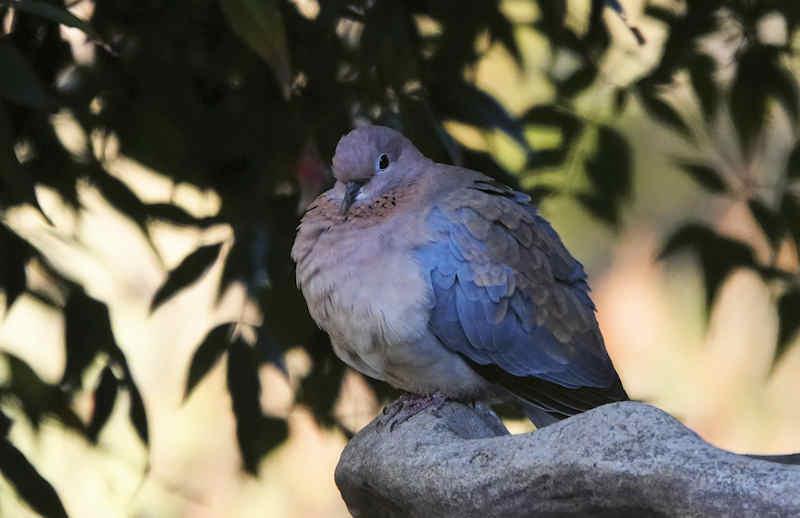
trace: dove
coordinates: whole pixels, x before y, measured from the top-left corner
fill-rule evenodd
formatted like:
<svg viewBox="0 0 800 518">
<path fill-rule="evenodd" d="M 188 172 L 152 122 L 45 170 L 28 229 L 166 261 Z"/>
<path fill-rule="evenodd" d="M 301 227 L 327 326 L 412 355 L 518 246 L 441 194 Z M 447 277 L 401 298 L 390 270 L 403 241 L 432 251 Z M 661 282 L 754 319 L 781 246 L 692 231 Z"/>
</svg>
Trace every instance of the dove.
<svg viewBox="0 0 800 518">
<path fill-rule="evenodd" d="M 568 251 L 551 225 L 539 214 L 529 196 L 508 187 L 479 172 L 435 162 L 425 157 L 406 137 L 391 128 L 369 125 L 354 129 L 340 139 L 331 164 L 337 183 L 310 204 L 301 220 L 291 254 L 296 266 L 296 280 L 316 324 L 329 335 L 334 352 L 347 365 L 367 376 L 381 380 L 405 392 L 399 413 L 406 419 L 430 405 L 446 399 L 475 403 L 515 402 L 538 428 L 603 404 L 628 399 L 603 342 L 584 268 Z"/>
</svg>

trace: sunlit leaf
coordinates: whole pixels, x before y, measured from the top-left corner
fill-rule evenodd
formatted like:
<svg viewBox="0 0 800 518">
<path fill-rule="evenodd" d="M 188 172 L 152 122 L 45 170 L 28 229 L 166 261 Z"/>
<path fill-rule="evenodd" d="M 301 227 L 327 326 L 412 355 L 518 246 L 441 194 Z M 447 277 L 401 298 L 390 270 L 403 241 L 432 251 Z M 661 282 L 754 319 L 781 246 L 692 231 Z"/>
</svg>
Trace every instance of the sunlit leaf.
<svg viewBox="0 0 800 518">
<path fill-rule="evenodd" d="M 10 443 L 7 438 L 1 438 L 0 443 L 0 472 L 3 476 L 13 487 L 22 500 L 32 509 L 41 515 L 50 518 L 67 518 L 67 513 L 57 493 L 50 483 L 38 473 L 36 469 L 16 447 Z"/>
<path fill-rule="evenodd" d="M 118 390 L 119 383 L 110 366 L 106 365 L 103 369 L 97 386 L 93 394 L 94 402 L 94 408 L 89 422 L 87 426 L 87 436 L 93 443 L 97 442 L 99 434 L 107 422 L 113 410 Z"/>
<path fill-rule="evenodd" d="M 35 71 L 26 58 L 14 47 L 9 39 L 0 39 L 0 98 L 4 98 L 12 102 L 38 109 L 45 109 L 51 106 L 51 100 Z"/>
<path fill-rule="evenodd" d="M 198 347 L 192 357 L 187 377 L 186 385 L 184 393 L 184 401 L 188 398 L 195 387 L 202 379 L 213 367 L 227 350 L 233 331 L 233 324 L 226 323 L 216 327 L 209 333 Z"/>
<path fill-rule="evenodd" d="M 83 32 L 96 43 L 113 54 L 111 47 L 106 43 L 103 40 L 90 23 L 76 16 L 66 9 L 60 6 L 43 1 L 35 0 L 14 0 L 13 7 L 18 10 L 40 16 L 58 24 L 79 29 Z"/>
<path fill-rule="evenodd" d="M 211 267 L 217 258 L 221 249 L 222 243 L 216 243 L 216 244 L 201 246 L 183 259 L 179 265 L 169 272 L 166 280 L 157 291 L 152 300 L 150 308 L 151 313 L 181 290 L 199 280 Z"/>
<path fill-rule="evenodd" d="M 695 181 L 703 188 L 712 193 L 721 193 L 727 190 L 726 182 L 716 169 L 705 164 L 695 163 L 682 163 L 678 165 Z"/>
<path fill-rule="evenodd" d="M 236 34 L 250 46 L 271 68 L 283 90 L 284 96 L 288 97 L 291 84 L 291 71 L 284 24 L 278 0 L 220 0 L 222 9 Z"/>
</svg>

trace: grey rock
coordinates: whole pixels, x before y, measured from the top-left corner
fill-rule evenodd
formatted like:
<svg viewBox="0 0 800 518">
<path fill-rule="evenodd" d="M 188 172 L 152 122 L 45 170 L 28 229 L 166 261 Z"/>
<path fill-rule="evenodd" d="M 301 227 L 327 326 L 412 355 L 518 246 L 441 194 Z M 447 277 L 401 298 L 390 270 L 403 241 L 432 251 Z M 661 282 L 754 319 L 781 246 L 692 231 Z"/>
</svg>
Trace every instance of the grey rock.
<svg viewBox="0 0 800 518">
<path fill-rule="evenodd" d="M 336 483 L 353 516 L 488 517 L 543 516 L 565 516 L 800 517 L 800 467 L 747 457 L 713 447 L 669 415 L 651 405 L 629 402 L 606 405 L 527 434 L 509 435 L 499 419 L 487 408 L 448 402 L 437 409 L 428 409 L 390 430 L 377 419 L 356 435 L 345 448 L 335 472 Z"/>
</svg>

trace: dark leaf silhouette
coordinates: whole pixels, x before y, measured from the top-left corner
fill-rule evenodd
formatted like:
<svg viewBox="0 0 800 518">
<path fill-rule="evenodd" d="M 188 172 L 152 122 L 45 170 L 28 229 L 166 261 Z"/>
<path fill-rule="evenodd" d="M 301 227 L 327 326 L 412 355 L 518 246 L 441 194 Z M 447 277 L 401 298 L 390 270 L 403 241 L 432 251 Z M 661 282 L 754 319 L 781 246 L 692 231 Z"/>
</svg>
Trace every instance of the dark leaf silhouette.
<svg viewBox="0 0 800 518">
<path fill-rule="evenodd" d="M 119 383 L 110 366 L 107 365 L 102 372 L 97 387 L 94 392 L 94 408 L 87 429 L 87 436 L 92 442 L 96 443 L 100 432 L 105 425 L 112 413 L 117 396 Z"/>
<path fill-rule="evenodd" d="M 640 98 L 644 107 L 653 118 L 670 127 L 682 135 L 691 136 L 691 131 L 679 113 L 669 104 L 660 98 L 652 91 L 648 88 L 642 88 L 640 91 Z"/>
<path fill-rule="evenodd" d="M 184 400 L 188 398 L 195 387 L 217 362 L 227 349 L 233 332 L 234 324 L 223 324 L 214 328 L 205 338 L 196 350 L 192 357 L 187 377 L 186 385 L 184 393 Z"/>
<path fill-rule="evenodd" d="M 720 174 L 712 167 L 705 164 L 693 163 L 681 163 L 680 166 L 690 177 L 706 190 L 713 193 L 721 193 L 726 191 L 726 183 Z"/>
<path fill-rule="evenodd" d="M 756 137 L 760 132 L 765 122 L 767 111 L 768 90 L 765 86 L 764 79 L 774 75 L 773 62 L 774 57 L 772 50 L 759 46 L 755 46 L 746 50 L 740 58 L 730 92 L 729 107 L 734 124 L 738 132 L 742 148 L 747 152 L 752 152 Z"/>
<path fill-rule="evenodd" d="M 713 77 L 716 70 L 716 63 L 713 58 L 705 54 L 699 54 L 689 65 L 689 74 L 693 90 L 699 101 L 705 118 L 707 122 L 712 121 L 717 109 L 719 95 L 718 88 Z"/>
<path fill-rule="evenodd" d="M 262 412 L 260 402 L 261 386 L 257 371 L 258 363 L 253 350 L 238 337 L 229 345 L 227 383 L 236 420 L 236 434 L 245 470 L 256 475 L 261 460 L 270 450 L 282 442 L 288 434 L 287 424 L 283 420 L 266 416 Z"/>
<path fill-rule="evenodd" d="M 130 372 L 127 372 L 124 383 L 130 399 L 129 416 L 130 421 L 139 437 L 145 444 L 149 444 L 149 429 L 144 402 L 134 381 L 130 376 Z"/>
<path fill-rule="evenodd" d="M 763 201 L 756 199 L 750 199 L 748 205 L 751 213 L 758 223 L 773 248 L 777 248 L 785 234 L 785 227 L 779 213 L 766 205 Z"/>
<path fill-rule="evenodd" d="M 68 387 L 80 387 L 82 375 L 100 351 L 108 351 L 115 346 L 114 338 L 107 307 L 102 303 L 90 297 L 80 287 L 73 287 L 64 309 L 65 319 L 66 362 L 61 384 Z"/>
<path fill-rule="evenodd" d="M 41 109 L 47 108 L 51 103 L 50 98 L 31 65 L 23 55 L 14 47 L 8 38 L 0 40 L 0 98 L 31 107 Z"/>
<path fill-rule="evenodd" d="M 0 288 L 5 292 L 6 306 L 10 307 L 20 294 L 24 293 L 27 283 L 25 269 L 26 262 L 32 254 L 32 250 L 29 245 L 4 225 L 0 223 L 0 266 Z"/>
<path fill-rule="evenodd" d="M 587 209 L 598 217 L 610 223 L 615 224 L 619 222 L 619 212 L 621 203 L 630 195 L 632 176 L 632 166 L 630 149 L 626 139 L 617 131 L 604 125 L 598 128 L 598 135 L 595 153 L 586 162 L 586 171 L 594 189 L 593 193 L 580 195 L 578 198 Z"/>
<path fill-rule="evenodd" d="M 0 471 L 5 479 L 13 486 L 19 496 L 35 511 L 43 516 L 55 518 L 67 518 L 67 513 L 56 491 L 48 481 L 44 479 L 22 453 L 4 437 L 0 441 Z"/>
<path fill-rule="evenodd" d="M 778 358 L 783 354 L 800 328 L 800 289 L 795 288 L 782 295 L 778 302 L 778 311 L 780 319 L 780 325 L 777 351 L 775 356 Z"/>
<path fill-rule="evenodd" d="M 756 267 L 752 249 L 747 245 L 739 241 L 719 235 L 711 229 L 701 224 L 690 223 L 681 227 L 668 238 L 659 255 L 661 259 L 682 251 L 690 251 L 697 254 L 704 277 L 706 300 L 706 305 L 709 309 L 714 301 L 719 288 L 730 272 L 739 267 Z"/>
<path fill-rule="evenodd" d="M 201 246 L 183 259 L 180 264 L 168 273 L 167 279 L 157 291 L 152 300 L 150 308 L 151 312 L 155 310 L 182 289 L 192 284 L 200 279 L 210 268 L 219 255 L 222 243 Z"/>
<path fill-rule="evenodd" d="M 789 156 L 786 168 L 787 174 L 788 179 L 800 179 L 800 142 L 793 147 L 793 148 Z"/>
</svg>

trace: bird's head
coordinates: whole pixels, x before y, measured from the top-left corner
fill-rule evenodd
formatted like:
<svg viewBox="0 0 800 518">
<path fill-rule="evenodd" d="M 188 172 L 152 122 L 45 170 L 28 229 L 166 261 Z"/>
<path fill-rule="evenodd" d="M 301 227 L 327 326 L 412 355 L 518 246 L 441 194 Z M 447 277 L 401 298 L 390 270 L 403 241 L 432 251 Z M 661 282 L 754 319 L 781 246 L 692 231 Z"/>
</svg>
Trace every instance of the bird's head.
<svg viewBox="0 0 800 518">
<path fill-rule="evenodd" d="M 335 191 L 342 194 L 341 212 L 345 215 L 353 204 L 373 199 L 408 181 L 412 175 L 417 174 L 419 162 L 423 157 L 413 144 L 400 133 L 387 127 L 370 125 L 357 128 L 342 137 L 337 145 L 332 164 L 337 183 Z"/>
</svg>

